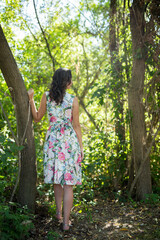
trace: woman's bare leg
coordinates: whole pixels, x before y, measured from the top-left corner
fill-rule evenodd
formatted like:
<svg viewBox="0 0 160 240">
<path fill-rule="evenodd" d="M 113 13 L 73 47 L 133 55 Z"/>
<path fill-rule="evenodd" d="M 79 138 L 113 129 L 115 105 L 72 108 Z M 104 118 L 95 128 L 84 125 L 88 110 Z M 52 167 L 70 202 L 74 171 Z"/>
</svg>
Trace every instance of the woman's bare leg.
<svg viewBox="0 0 160 240">
<path fill-rule="evenodd" d="M 54 184 L 54 191 L 56 206 L 56 215 L 57 219 L 61 220 L 62 218 L 62 205 L 63 193 L 63 189 L 61 185 L 59 184 Z"/>
<path fill-rule="evenodd" d="M 69 228 L 69 219 L 71 210 L 73 203 L 73 186 L 71 185 L 64 185 L 64 189 L 63 204 L 63 208 L 64 216 L 63 221 L 64 225 L 63 228 L 64 230 L 68 230 Z"/>
</svg>

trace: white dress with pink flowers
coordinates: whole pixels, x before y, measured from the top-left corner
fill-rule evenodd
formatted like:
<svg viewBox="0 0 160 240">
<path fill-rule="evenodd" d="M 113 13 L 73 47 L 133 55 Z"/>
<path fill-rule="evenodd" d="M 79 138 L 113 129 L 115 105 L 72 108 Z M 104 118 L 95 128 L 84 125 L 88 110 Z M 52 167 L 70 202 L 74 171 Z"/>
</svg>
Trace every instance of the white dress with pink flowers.
<svg viewBox="0 0 160 240">
<path fill-rule="evenodd" d="M 50 97 L 48 92 L 46 92 L 47 104 L 47 108 L 48 116 L 50 124 L 49 128 L 47 131 L 46 137 L 44 145 L 44 171 L 45 183 L 52 183 L 64 185 L 64 184 L 69 185 L 81 185 L 81 153 L 79 144 L 77 136 L 72 126 L 72 107 L 74 96 L 68 93 L 65 94 L 63 101 L 61 105 L 56 105 L 55 101 L 51 101 Z"/>
</svg>

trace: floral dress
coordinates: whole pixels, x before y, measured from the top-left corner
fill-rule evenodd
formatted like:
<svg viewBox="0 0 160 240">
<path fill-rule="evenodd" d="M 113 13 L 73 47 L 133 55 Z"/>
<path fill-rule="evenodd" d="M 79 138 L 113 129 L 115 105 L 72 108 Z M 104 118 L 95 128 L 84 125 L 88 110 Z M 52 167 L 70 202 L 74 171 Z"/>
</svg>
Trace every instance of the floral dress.
<svg viewBox="0 0 160 240">
<path fill-rule="evenodd" d="M 64 185 L 64 184 L 69 185 L 81 185 L 81 154 L 80 147 L 77 136 L 73 128 L 72 123 L 72 108 L 74 96 L 68 93 L 65 94 L 62 104 L 57 105 L 55 101 L 51 100 L 49 96 L 49 92 L 46 92 L 47 106 L 47 111 L 50 124 L 49 128 L 46 135 L 44 146 L 44 178 L 45 176 L 44 183 L 52 183 Z"/>
</svg>

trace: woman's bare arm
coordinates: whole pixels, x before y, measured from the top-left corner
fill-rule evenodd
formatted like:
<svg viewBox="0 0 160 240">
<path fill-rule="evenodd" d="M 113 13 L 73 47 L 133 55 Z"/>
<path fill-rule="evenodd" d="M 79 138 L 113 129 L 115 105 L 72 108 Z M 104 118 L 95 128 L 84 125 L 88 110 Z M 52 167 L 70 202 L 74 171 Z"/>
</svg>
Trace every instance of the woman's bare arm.
<svg viewBox="0 0 160 240">
<path fill-rule="evenodd" d="M 83 160 L 83 151 L 82 138 L 81 127 L 79 121 L 79 108 L 78 99 L 76 96 L 73 101 L 73 127 L 77 135 L 78 140 L 80 145 L 82 158 Z"/>
<path fill-rule="evenodd" d="M 46 111 L 46 94 L 44 93 L 41 100 L 39 110 L 38 108 L 38 112 L 37 110 L 34 102 L 33 96 L 34 94 L 34 90 L 32 89 L 31 88 L 28 92 L 30 105 L 31 107 L 32 115 L 35 122 L 39 122 L 42 118 L 44 115 Z"/>
</svg>

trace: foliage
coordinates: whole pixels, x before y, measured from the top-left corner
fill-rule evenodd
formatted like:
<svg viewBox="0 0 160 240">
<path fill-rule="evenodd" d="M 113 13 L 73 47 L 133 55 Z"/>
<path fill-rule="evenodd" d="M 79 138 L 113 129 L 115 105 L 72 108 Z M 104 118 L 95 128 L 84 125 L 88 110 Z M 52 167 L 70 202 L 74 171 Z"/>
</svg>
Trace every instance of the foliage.
<svg viewBox="0 0 160 240">
<path fill-rule="evenodd" d="M 19 208 L 21 207 L 16 204 L 11 202 L 9 202 L 8 205 L 4 204 L 0 204 L 0 230 L 1 228 L 0 236 L 1 240 L 8 240 L 6 239 L 14 240 L 18 240 L 23 239 L 27 236 L 29 236 L 29 230 L 33 228 L 32 217 L 28 212 L 27 208 Z"/>
<path fill-rule="evenodd" d="M 0 185 L 0 199 L 1 201 L 5 201 L 5 198 L 9 199 L 9 193 L 11 197 L 11 192 L 16 180 L 18 173 L 18 161 L 17 157 L 18 155 L 18 151 L 21 151 L 23 148 L 23 146 L 18 147 L 11 137 L 9 137 L 9 132 L 6 127 L 1 131 L 0 142 L 0 160 L 1 158 L 0 165 L 0 180 L 1 178 Z"/>
<path fill-rule="evenodd" d="M 47 239 L 50 240 L 54 240 L 59 239 L 59 236 L 61 236 L 57 233 L 53 231 L 49 231 L 51 232 L 48 232 Z"/>
<path fill-rule="evenodd" d="M 148 194 L 147 193 L 146 198 L 144 201 L 145 203 L 154 204 L 152 205 L 160 203 L 160 196 L 157 194 Z"/>
</svg>

